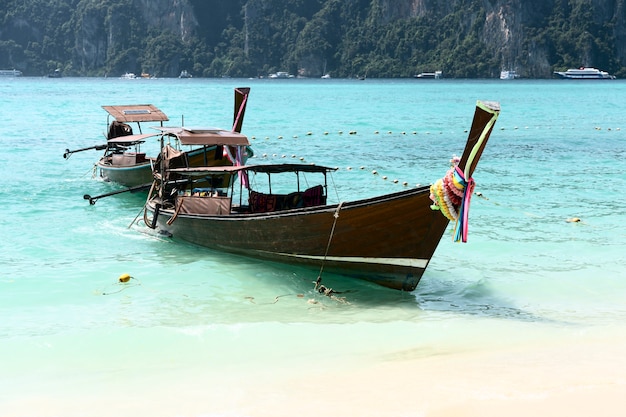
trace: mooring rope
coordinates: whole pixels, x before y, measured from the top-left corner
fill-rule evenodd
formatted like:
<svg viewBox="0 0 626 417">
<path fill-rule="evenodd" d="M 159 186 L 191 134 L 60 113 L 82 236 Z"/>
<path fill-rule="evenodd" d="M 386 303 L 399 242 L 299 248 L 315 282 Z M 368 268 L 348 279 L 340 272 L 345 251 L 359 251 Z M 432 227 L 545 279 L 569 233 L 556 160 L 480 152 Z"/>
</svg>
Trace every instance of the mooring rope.
<svg viewBox="0 0 626 417">
<path fill-rule="evenodd" d="M 319 293 L 339 301 L 345 302 L 346 301 L 342 298 L 335 297 L 334 294 L 338 294 L 341 292 L 338 292 L 321 284 L 323 271 L 327 257 L 334 233 L 341 208 L 342 208 L 343 202 L 340 202 L 337 207 L 333 216 L 334 218 L 325 252 L 317 279 L 313 282 L 315 286 L 314 285 L 314 289 Z"/>
</svg>

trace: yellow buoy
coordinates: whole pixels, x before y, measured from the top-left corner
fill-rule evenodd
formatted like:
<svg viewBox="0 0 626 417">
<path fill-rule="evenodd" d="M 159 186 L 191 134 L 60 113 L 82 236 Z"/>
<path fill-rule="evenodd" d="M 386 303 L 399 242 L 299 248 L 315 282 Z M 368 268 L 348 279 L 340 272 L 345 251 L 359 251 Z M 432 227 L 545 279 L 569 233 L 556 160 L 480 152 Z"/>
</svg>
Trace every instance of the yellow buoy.
<svg viewBox="0 0 626 417">
<path fill-rule="evenodd" d="M 129 281 L 132 277 L 128 274 L 126 273 L 121 275 L 118 277 L 119 282 L 125 283 Z"/>
</svg>

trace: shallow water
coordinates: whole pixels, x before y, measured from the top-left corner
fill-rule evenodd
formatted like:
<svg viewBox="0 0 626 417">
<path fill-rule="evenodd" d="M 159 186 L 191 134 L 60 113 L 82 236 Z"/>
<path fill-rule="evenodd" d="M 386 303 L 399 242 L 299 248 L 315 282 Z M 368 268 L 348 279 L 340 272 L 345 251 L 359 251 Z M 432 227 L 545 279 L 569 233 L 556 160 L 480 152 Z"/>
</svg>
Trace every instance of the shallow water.
<svg viewBox="0 0 626 417">
<path fill-rule="evenodd" d="M 181 405 L 163 396 L 148 413 L 129 406 L 125 415 L 254 415 L 254 400 L 230 389 L 240 376 L 262 384 L 268 373 L 279 369 L 288 382 L 335 367 L 358 369 L 376 363 L 435 358 L 467 352 L 485 352 L 529 344 L 545 346 L 568 340 L 578 343 L 590 333 L 603 340 L 623 340 L 626 313 L 626 238 L 622 191 L 626 186 L 626 82 L 402 80 L 154 80 L 1 78 L 0 171 L 4 180 L 0 195 L 6 207 L 0 221 L 0 387 L 0 401 L 11 415 L 120 415 L 124 402 L 95 407 L 86 401 L 72 404 L 79 393 L 91 400 L 119 394 L 123 384 L 141 383 L 136 396 L 165 391 L 164 378 L 195 396 L 185 381 L 206 378 L 222 387 L 222 404 Z M 251 138 L 256 158 L 263 160 L 300 160 L 339 167 L 332 179 L 338 191 L 329 195 L 336 201 L 394 191 L 416 184 L 429 184 L 445 174 L 451 156 L 462 151 L 477 99 L 499 101 L 503 110 L 474 177 L 481 195 L 472 199 L 468 244 L 454 244 L 449 229 L 415 292 L 402 293 L 326 274 L 323 282 L 341 292 L 346 302 L 333 301 L 312 291 L 317 272 L 214 252 L 156 235 L 134 219 L 140 214 L 144 196 L 137 194 L 108 197 L 91 206 L 81 197 L 114 191 L 116 186 L 91 178 L 98 152 L 86 150 L 64 161 L 62 152 L 103 143 L 107 119 L 100 105 L 151 103 L 162 109 L 178 125 L 231 127 L 234 86 L 252 88 L 243 130 Z M 127 285 L 119 284 L 116 279 L 125 272 L 134 277 Z M 36 399 L 47 407 L 32 408 Z"/>
</svg>

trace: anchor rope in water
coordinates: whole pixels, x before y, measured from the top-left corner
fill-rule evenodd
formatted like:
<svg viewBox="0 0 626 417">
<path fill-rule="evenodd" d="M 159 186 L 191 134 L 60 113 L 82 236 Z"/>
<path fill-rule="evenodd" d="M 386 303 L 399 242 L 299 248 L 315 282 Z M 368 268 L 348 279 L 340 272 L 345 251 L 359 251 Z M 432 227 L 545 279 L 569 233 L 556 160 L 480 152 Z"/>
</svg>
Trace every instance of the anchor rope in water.
<svg viewBox="0 0 626 417">
<path fill-rule="evenodd" d="M 333 215 L 334 218 L 325 252 L 317 279 L 313 282 L 314 284 L 314 289 L 319 293 L 337 301 L 346 303 L 345 299 L 341 297 L 336 297 L 335 294 L 339 294 L 341 293 L 325 286 L 321 283 L 323 271 L 324 267 L 330 247 L 341 208 L 342 208 L 343 202 L 340 202 L 335 211 Z"/>
</svg>

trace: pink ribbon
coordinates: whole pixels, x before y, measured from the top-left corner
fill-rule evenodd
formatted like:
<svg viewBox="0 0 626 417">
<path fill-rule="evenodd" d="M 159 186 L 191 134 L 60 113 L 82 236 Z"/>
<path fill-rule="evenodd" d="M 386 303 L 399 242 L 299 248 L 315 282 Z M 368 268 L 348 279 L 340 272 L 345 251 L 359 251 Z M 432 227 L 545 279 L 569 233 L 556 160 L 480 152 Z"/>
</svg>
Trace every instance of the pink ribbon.
<svg viewBox="0 0 626 417">
<path fill-rule="evenodd" d="M 458 243 L 461 239 L 463 243 L 467 243 L 468 227 L 468 220 L 471 197 L 475 187 L 475 183 L 472 177 L 468 180 L 464 179 L 464 174 L 458 166 L 455 169 L 455 173 L 460 181 L 465 187 L 458 218 L 455 228 L 455 236 L 454 241 Z"/>
</svg>

